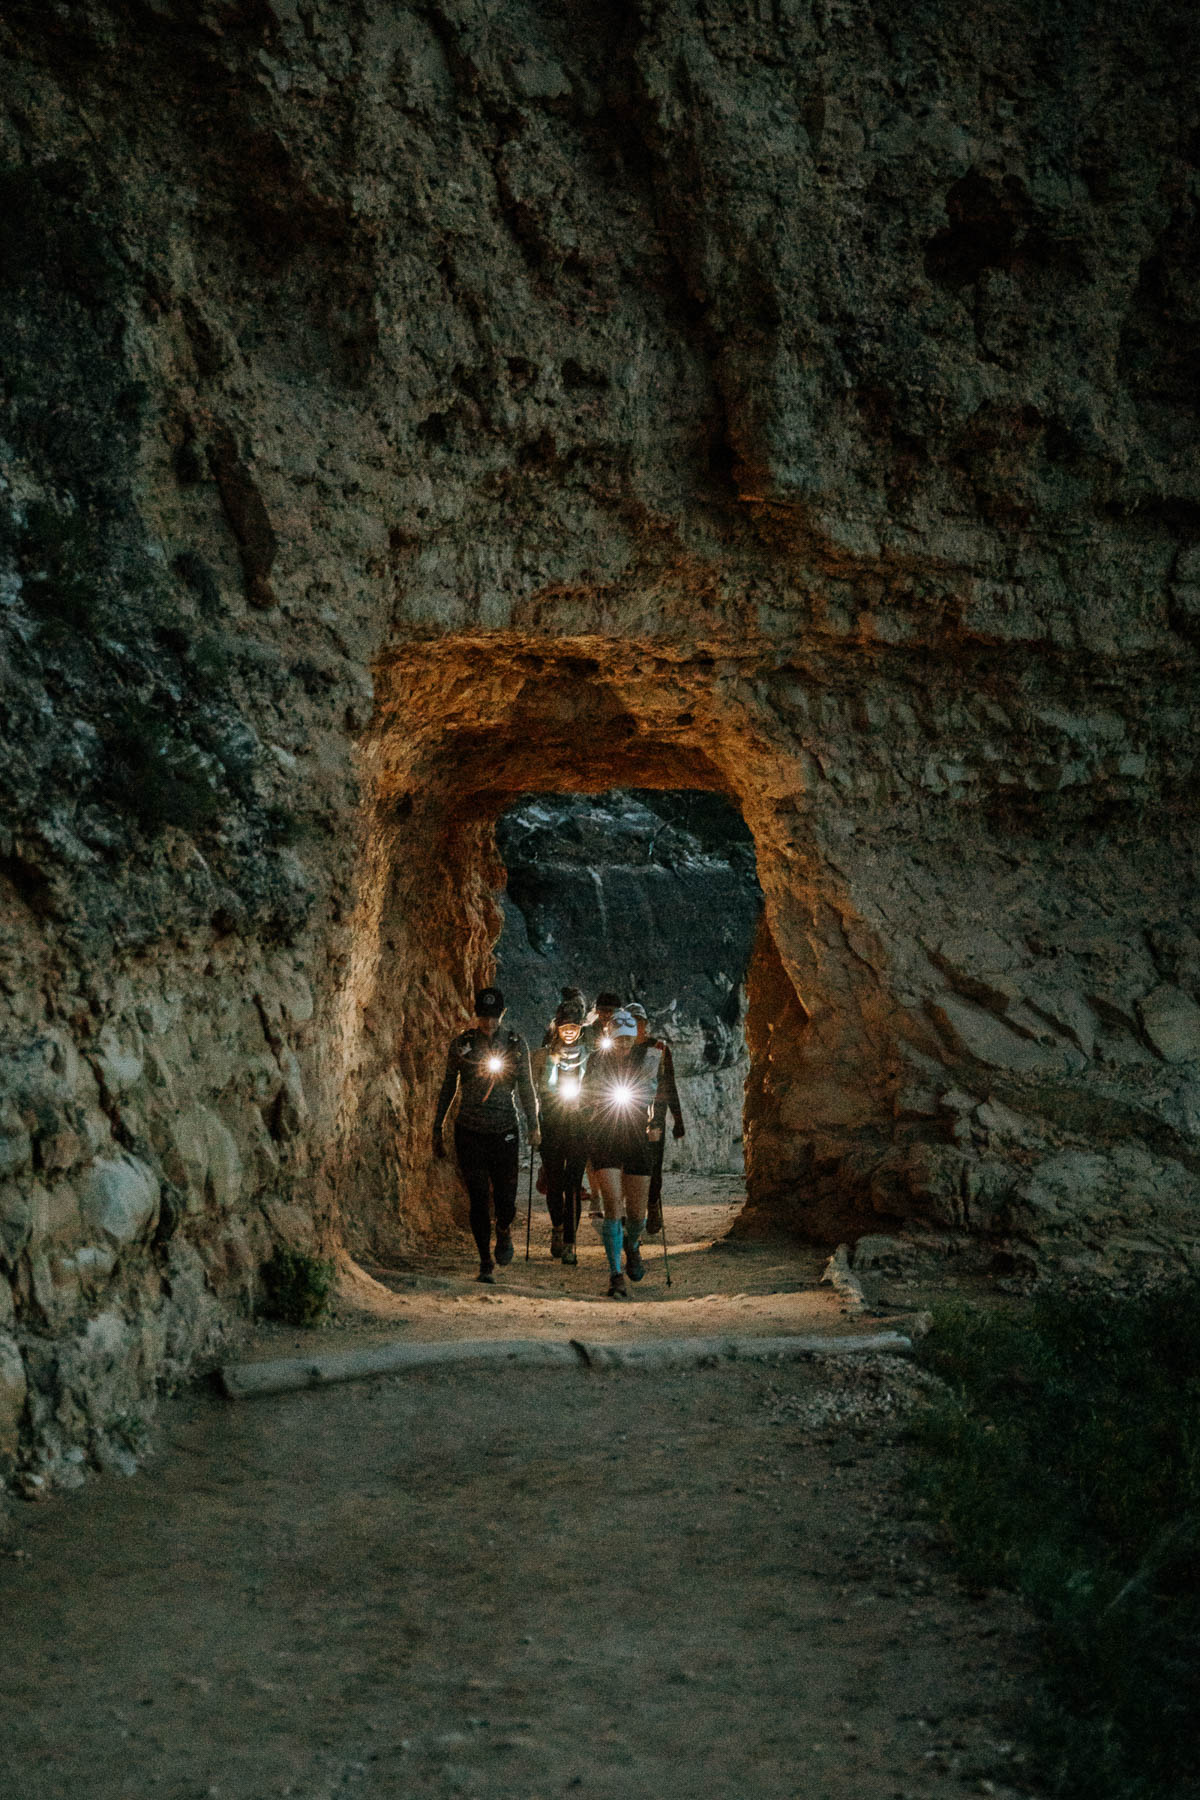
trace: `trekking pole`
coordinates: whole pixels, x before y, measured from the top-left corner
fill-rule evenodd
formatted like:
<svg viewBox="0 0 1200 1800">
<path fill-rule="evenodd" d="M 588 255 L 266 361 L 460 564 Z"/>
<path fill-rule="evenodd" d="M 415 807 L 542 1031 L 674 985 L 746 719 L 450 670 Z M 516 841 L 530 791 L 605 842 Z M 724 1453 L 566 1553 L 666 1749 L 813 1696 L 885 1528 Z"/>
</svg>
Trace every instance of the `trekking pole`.
<svg viewBox="0 0 1200 1800">
<path fill-rule="evenodd" d="M 528 1190 L 527 1223 L 525 1260 L 530 1261 L 530 1250 L 533 1184 L 534 1150 L 531 1144 L 530 1152 Z"/>
<path fill-rule="evenodd" d="M 666 1275 L 666 1286 L 672 1285 L 669 1263 L 667 1240 L 665 1229 L 665 1208 L 662 1208 L 662 1220 L 661 1229 L 665 1271 Z"/>
</svg>

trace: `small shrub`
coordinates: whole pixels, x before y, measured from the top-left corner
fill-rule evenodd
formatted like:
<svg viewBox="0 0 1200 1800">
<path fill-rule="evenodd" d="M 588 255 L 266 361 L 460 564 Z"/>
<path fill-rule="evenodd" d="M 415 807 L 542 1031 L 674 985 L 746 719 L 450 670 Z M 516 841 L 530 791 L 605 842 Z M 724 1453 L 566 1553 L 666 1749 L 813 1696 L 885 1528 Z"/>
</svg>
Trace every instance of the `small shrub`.
<svg viewBox="0 0 1200 1800">
<path fill-rule="evenodd" d="M 1200 1742 L 1195 1731 L 1200 1681 L 1200 1281 L 1135 1298 L 1045 1296 L 1021 1314 L 996 1315 L 957 1306 L 939 1311 L 923 1357 L 951 1392 L 917 1419 L 913 1432 L 922 1455 L 916 1479 L 943 1522 L 967 1579 L 1020 1591 L 1042 1620 L 1045 1660 L 1035 1731 L 1046 1788 L 1064 1800 L 1176 1800 L 1200 1793 Z"/>
<path fill-rule="evenodd" d="M 262 1266 L 260 1273 L 263 1295 L 263 1311 L 269 1316 L 289 1325 L 309 1326 L 318 1323 L 326 1310 L 335 1272 L 334 1261 L 318 1259 L 307 1252 L 280 1246 Z"/>
</svg>

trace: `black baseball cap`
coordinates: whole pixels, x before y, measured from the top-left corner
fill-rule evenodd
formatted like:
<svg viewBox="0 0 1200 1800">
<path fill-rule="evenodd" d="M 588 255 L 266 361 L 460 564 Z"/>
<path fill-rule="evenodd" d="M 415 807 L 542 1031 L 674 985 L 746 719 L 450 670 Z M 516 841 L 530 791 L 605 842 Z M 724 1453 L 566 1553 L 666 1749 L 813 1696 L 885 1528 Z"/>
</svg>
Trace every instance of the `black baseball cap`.
<svg viewBox="0 0 1200 1800">
<path fill-rule="evenodd" d="M 615 1009 L 620 1007 L 622 1003 L 620 995 L 610 990 L 604 990 L 597 995 L 595 1003 L 596 1008 Z"/>
<path fill-rule="evenodd" d="M 492 986 L 475 991 L 474 1008 L 476 1017 L 500 1017 L 506 1010 L 505 1000 L 500 990 Z"/>
</svg>

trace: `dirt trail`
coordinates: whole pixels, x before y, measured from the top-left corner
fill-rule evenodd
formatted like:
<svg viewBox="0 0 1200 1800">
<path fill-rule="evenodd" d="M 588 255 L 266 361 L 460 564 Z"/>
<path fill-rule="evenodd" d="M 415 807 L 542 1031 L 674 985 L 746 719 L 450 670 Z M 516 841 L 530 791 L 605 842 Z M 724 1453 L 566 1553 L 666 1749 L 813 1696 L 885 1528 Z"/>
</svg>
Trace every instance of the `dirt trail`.
<svg viewBox="0 0 1200 1800">
<path fill-rule="evenodd" d="M 549 1257 L 550 1229 L 542 1200 L 535 1194 L 529 1261 L 525 1260 L 525 1212 L 518 1217 L 516 1260 L 489 1287 L 476 1283 L 474 1256 L 466 1249 L 422 1258 L 406 1268 L 361 1268 L 348 1262 L 340 1272 L 334 1319 L 337 1335 L 356 1345 L 397 1338 L 425 1341 L 464 1337 L 585 1337 L 591 1340 L 621 1342 L 632 1338 L 862 1331 L 862 1322 L 849 1317 L 837 1295 L 820 1281 L 829 1252 L 779 1239 L 730 1239 L 726 1235 L 744 1204 L 744 1190 L 737 1176 L 674 1175 L 666 1219 L 668 1254 L 664 1259 L 661 1237 L 646 1241 L 646 1279 L 631 1287 L 628 1303 L 609 1301 L 604 1251 L 585 1214 L 579 1230 L 579 1265 L 569 1269 Z M 251 1359 L 336 1348 L 329 1327 L 313 1332 L 261 1326 L 245 1354 Z M 905 1316 L 888 1307 L 878 1316 L 902 1328 Z"/>
<path fill-rule="evenodd" d="M 18 1557 L 0 1563 L 6 1656 L 0 1675 L 0 1792 L 15 1799 L 250 1800 L 441 1795 L 761 1800 L 928 1800 L 961 1792 L 1022 1792 L 1013 1748 L 1014 1684 L 1025 1660 L 1027 1626 L 1007 1600 L 971 1600 L 958 1591 L 903 1494 L 895 1412 L 915 1378 L 899 1358 L 857 1365 L 734 1366 L 677 1373 L 441 1371 L 231 1406 L 197 1388 L 165 1407 L 161 1454 L 132 1482 L 111 1478 L 22 1513 Z M 628 1305 L 558 1298 L 554 1284 L 572 1277 L 544 1262 L 528 1276 L 536 1297 L 504 1293 L 490 1306 L 447 1289 L 400 1288 L 418 1336 L 508 1314 L 586 1308 L 614 1334 L 677 1311 L 661 1294 Z M 781 1307 L 805 1298 L 837 1328 L 836 1303 L 810 1286 L 820 1262 L 774 1246 L 680 1253 L 680 1310 L 734 1305 L 693 1272 L 737 1267 L 741 1294 L 775 1269 Z M 385 1329 L 374 1313 L 350 1320 L 317 1336 L 327 1350 Z M 266 1332 L 257 1353 L 279 1354 L 281 1334 Z"/>
</svg>

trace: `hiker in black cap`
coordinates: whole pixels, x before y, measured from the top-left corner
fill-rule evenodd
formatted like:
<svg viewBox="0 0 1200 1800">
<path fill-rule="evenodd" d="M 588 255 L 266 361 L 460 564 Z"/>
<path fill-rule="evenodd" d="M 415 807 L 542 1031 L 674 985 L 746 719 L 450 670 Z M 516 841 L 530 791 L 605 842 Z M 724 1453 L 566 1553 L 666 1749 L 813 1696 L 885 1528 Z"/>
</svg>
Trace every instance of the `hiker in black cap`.
<svg viewBox="0 0 1200 1800">
<path fill-rule="evenodd" d="M 660 1092 L 667 1112 L 673 1120 L 672 1135 L 677 1140 L 682 1139 L 686 1133 L 670 1045 L 665 1038 L 651 1038 L 646 1010 L 640 1003 L 632 1003 L 626 1008 L 637 1022 L 638 1042 L 650 1041 L 661 1053 Z M 651 1178 L 647 1204 L 647 1232 L 653 1236 L 663 1229 L 662 1198 L 665 1129 L 652 1144 Z"/>
<path fill-rule="evenodd" d="M 508 1265 L 513 1259 L 512 1224 L 515 1216 L 519 1161 L 519 1141 L 516 1097 L 518 1093 L 533 1148 L 539 1144 L 538 1109 L 526 1043 L 517 1033 L 500 1027 L 506 1004 L 499 990 L 490 986 L 475 992 L 475 1026 L 452 1040 L 435 1112 L 432 1149 L 436 1158 L 444 1157 L 443 1122 L 457 1090 L 462 1093 L 455 1125 L 455 1155 L 469 1197 L 471 1230 L 480 1256 L 479 1282 L 492 1283 L 495 1264 Z M 491 1234 L 493 1207 L 495 1218 L 495 1256 L 493 1260 Z"/>
<path fill-rule="evenodd" d="M 576 1237 L 582 1202 L 582 1185 L 587 1145 L 581 1113 L 581 1089 L 589 1052 L 582 1035 L 585 1008 L 577 990 L 564 989 L 546 1044 L 534 1054 L 533 1065 L 542 1135 L 541 1154 L 547 1204 L 552 1226 L 551 1255 L 570 1265 L 577 1264 Z"/>
</svg>

